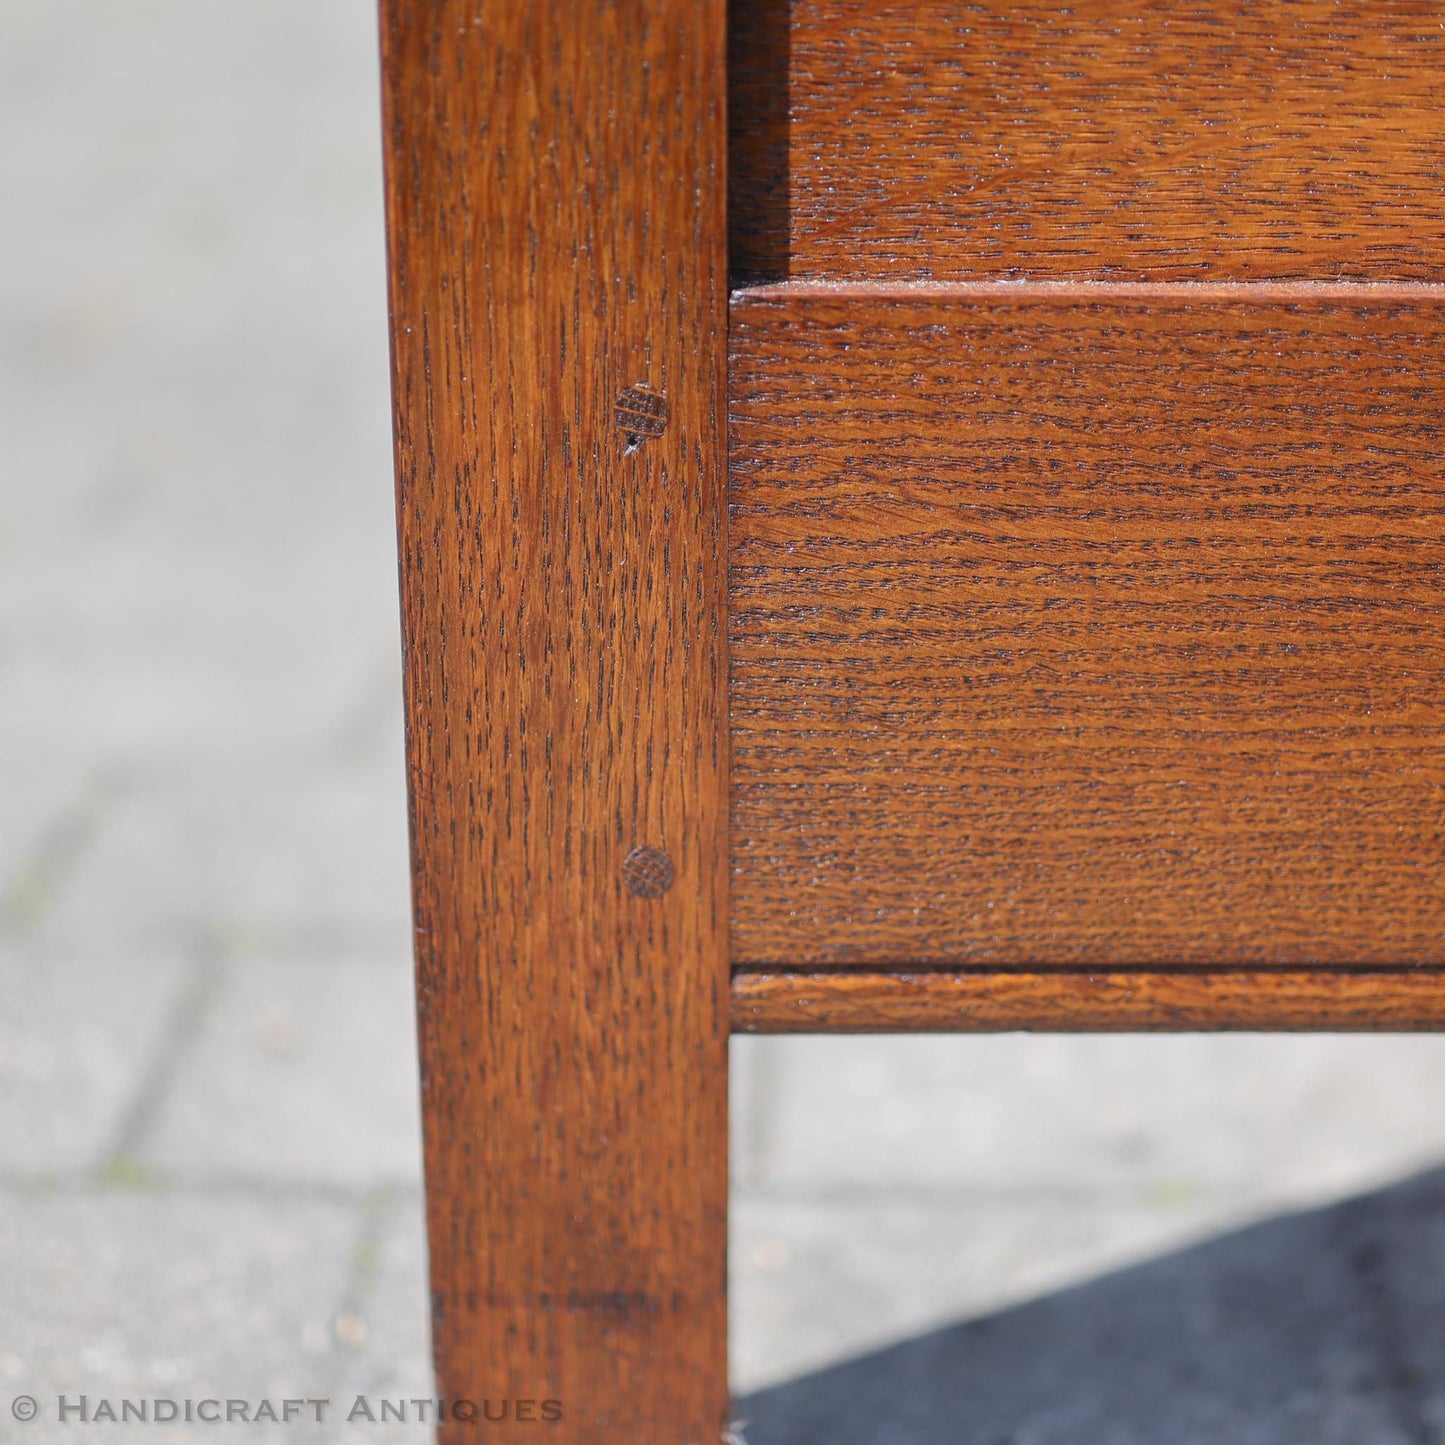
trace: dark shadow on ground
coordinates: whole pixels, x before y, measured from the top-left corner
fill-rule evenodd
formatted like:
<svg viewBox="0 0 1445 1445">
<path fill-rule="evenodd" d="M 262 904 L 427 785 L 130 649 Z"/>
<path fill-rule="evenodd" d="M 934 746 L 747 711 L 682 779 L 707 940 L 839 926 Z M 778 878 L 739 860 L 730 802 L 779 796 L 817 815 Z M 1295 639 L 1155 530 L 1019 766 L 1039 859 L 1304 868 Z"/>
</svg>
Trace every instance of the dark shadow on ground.
<svg viewBox="0 0 1445 1445">
<path fill-rule="evenodd" d="M 1445 1445 L 1445 1173 L 1445 1168 L 1330 1208 L 1282 1217 L 1002 1313 L 958 1324 L 737 1401 L 749 1445 L 1174 1445 Z"/>
</svg>

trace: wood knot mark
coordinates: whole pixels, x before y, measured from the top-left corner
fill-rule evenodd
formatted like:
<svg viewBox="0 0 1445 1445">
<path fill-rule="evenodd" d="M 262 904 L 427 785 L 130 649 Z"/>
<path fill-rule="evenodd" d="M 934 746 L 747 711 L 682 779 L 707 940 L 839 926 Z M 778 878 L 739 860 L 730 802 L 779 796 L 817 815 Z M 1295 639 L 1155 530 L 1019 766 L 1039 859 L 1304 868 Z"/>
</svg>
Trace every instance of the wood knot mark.
<svg viewBox="0 0 1445 1445">
<path fill-rule="evenodd" d="M 668 420 L 668 408 L 666 396 L 641 383 L 626 388 L 618 395 L 615 405 L 615 422 L 626 438 L 625 454 L 630 454 L 638 449 L 643 441 L 664 434 Z"/>
<path fill-rule="evenodd" d="M 674 882 L 673 864 L 666 852 L 647 846 L 636 846 L 628 853 L 622 862 L 622 875 L 628 889 L 635 895 L 646 898 L 656 898 L 662 896 Z"/>
</svg>

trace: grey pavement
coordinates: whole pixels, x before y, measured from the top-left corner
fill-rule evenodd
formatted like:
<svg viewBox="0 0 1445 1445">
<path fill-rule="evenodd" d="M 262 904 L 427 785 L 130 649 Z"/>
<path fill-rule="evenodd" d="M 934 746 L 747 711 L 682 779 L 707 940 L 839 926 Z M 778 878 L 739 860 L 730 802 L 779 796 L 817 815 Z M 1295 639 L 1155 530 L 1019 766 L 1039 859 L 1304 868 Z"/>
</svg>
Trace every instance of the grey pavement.
<svg viewBox="0 0 1445 1445">
<path fill-rule="evenodd" d="M 53 1416 L 57 1396 L 422 1396 L 429 1388 L 407 903 L 372 0 L 5 0 L 0 23 L 0 861 L 0 1439 L 84 1439 Z M 1304 1445 L 1445 1442 L 1445 1184 L 1445 1038 L 740 1039 L 734 1050 L 733 1353 L 739 1408 L 752 1441 L 1106 1445 L 1177 1441 Z M 349 1425 L 105 1427 L 106 1440 L 422 1440 L 418 1425 Z M 11 1401 L 30 1393 L 42 1418 L 12 1425 Z"/>
</svg>

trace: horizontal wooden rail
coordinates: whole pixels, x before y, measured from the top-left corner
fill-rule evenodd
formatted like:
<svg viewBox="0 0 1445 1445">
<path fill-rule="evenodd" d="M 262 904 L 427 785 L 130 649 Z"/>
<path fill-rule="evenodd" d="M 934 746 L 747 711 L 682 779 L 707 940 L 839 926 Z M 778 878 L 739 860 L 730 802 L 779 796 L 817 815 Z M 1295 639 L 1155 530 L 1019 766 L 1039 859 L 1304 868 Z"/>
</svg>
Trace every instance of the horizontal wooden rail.
<svg viewBox="0 0 1445 1445">
<path fill-rule="evenodd" d="M 741 276 L 968 277 L 1119 275 L 1171 280 L 1206 274 L 1243 279 L 1286 276 L 1439 277 L 1445 252 L 1445 195 L 1438 184 L 1439 82 L 1445 51 L 1437 5 L 1339 4 L 1332 0 L 1226 0 L 1172 7 L 1049 0 L 963 5 L 944 0 L 731 0 L 729 84 L 730 260 Z"/>
<path fill-rule="evenodd" d="M 979 301 L 1018 299 L 1073 301 L 1106 300 L 1154 300 L 1167 303 L 1225 301 L 1437 301 L 1445 297 L 1445 282 L 1311 279 L 1265 280 L 1184 280 L 1176 281 L 1032 278 L 1027 280 L 852 279 L 823 277 L 741 284 L 730 293 L 733 304 L 814 299 L 914 302 Z"/>
<path fill-rule="evenodd" d="M 1063 970 L 1030 973 L 927 970 L 885 972 L 849 969 L 807 972 L 734 971 L 732 983 L 732 1030 L 736 1033 L 856 1033 L 1058 1031 L 1066 1032 L 1349 1031 L 1421 1032 L 1445 1029 L 1445 970 L 1282 971 L 1196 970 L 1107 972 Z"/>
</svg>

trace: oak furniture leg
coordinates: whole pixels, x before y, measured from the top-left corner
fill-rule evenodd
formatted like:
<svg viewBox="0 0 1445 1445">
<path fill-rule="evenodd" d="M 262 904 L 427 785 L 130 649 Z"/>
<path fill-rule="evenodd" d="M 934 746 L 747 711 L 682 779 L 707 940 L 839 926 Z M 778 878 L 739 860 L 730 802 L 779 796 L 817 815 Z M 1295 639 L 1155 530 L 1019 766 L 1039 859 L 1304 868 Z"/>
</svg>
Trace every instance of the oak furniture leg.
<svg viewBox="0 0 1445 1445">
<path fill-rule="evenodd" d="M 438 1392 L 448 1403 L 441 1441 L 477 1438 L 469 1401 L 491 1440 L 713 1445 L 726 1422 L 725 1322 L 727 973 L 724 370 L 726 312 L 724 6 L 720 0 L 545 0 L 482 6 L 474 0 L 381 0 L 399 529 L 425 1154 Z"/>
</svg>

